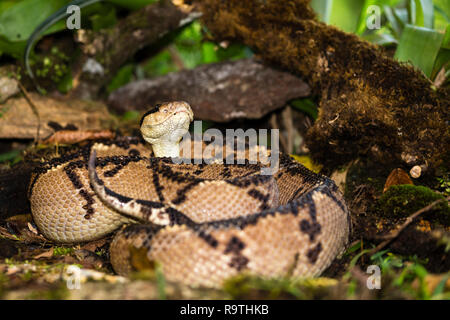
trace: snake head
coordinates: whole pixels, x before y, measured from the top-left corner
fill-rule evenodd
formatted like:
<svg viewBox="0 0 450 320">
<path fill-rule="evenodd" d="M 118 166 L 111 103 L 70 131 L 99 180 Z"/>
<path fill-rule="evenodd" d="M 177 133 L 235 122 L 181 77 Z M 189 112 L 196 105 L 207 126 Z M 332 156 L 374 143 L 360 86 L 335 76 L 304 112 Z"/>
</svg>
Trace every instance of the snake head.
<svg viewBox="0 0 450 320">
<path fill-rule="evenodd" d="M 144 114 L 140 122 L 140 128 L 143 138 L 152 145 L 155 157 L 179 157 L 179 145 L 180 141 L 184 135 L 188 131 L 190 122 L 193 121 L 193 112 L 189 104 L 183 101 L 176 101 L 156 105 L 155 107 Z"/>
</svg>

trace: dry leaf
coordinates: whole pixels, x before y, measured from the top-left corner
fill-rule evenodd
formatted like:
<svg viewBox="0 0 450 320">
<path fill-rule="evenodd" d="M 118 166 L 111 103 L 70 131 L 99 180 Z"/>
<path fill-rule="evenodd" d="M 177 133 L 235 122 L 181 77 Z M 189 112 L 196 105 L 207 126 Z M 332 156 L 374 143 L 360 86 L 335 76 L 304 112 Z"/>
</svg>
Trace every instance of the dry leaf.
<svg viewBox="0 0 450 320">
<path fill-rule="evenodd" d="M 38 235 L 38 232 L 36 228 L 30 223 L 28 223 L 28 229 L 35 234 Z"/>
<path fill-rule="evenodd" d="M 383 193 L 387 191 L 391 185 L 398 185 L 409 184 L 413 185 L 413 183 L 411 179 L 407 173 L 402 169 L 400 168 L 396 168 L 391 172 L 386 180 L 385 187 L 384 185 Z"/>
<path fill-rule="evenodd" d="M 80 249 L 87 250 L 94 252 L 99 248 L 105 245 L 107 241 L 106 240 L 104 237 L 103 239 L 92 241 L 86 243 L 82 245 L 81 245 Z"/>
<path fill-rule="evenodd" d="M 53 248 L 49 249 L 49 250 L 42 253 L 38 255 L 34 256 L 34 259 L 45 258 L 49 258 L 53 257 L 54 249 Z"/>
<path fill-rule="evenodd" d="M 436 76 L 434 81 L 434 85 L 438 88 L 441 87 L 442 83 L 443 85 L 446 79 L 446 72 L 445 67 L 443 67 Z"/>
</svg>

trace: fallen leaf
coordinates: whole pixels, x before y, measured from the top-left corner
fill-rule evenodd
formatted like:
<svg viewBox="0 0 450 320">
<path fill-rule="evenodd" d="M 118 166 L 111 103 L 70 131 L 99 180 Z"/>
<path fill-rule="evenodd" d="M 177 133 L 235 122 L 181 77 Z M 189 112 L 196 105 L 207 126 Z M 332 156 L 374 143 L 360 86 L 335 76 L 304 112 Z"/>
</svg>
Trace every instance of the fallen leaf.
<svg viewBox="0 0 450 320">
<path fill-rule="evenodd" d="M 383 193 L 387 191 L 388 190 L 390 186 L 397 185 L 401 185 L 408 184 L 413 185 L 413 183 L 411 179 L 407 173 L 404 170 L 400 168 L 396 168 L 391 172 L 386 180 L 385 185 L 383 191 Z"/>
<path fill-rule="evenodd" d="M 106 244 L 106 239 L 101 239 L 99 240 L 91 241 L 87 243 L 81 245 L 80 249 L 88 250 L 92 252 L 94 252 L 99 248 L 100 248 Z"/>
<path fill-rule="evenodd" d="M 35 234 L 38 235 L 38 232 L 36 228 L 30 223 L 27 224 L 29 230 Z"/>
<path fill-rule="evenodd" d="M 51 248 L 49 250 L 42 253 L 38 255 L 34 256 L 34 259 L 45 258 L 49 258 L 53 257 L 54 250 L 55 249 Z"/>
</svg>

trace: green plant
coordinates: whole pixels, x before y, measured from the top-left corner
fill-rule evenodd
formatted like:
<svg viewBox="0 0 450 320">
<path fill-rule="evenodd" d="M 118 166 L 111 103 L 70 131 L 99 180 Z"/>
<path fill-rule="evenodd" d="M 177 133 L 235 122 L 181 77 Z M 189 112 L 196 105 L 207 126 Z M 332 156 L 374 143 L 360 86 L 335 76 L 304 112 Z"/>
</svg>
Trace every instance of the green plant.
<svg viewBox="0 0 450 320">
<path fill-rule="evenodd" d="M 438 182 L 437 188 L 442 189 L 443 189 L 443 191 L 446 196 L 450 195 L 450 177 L 448 173 L 440 177 L 436 177 L 436 178 Z"/>
<path fill-rule="evenodd" d="M 450 2 L 446 0 L 368 0 L 361 1 L 351 0 L 312 0 L 311 4 L 323 21 L 336 26 L 346 31 L 355 33 L 367 40 L 380 45 L 396 45 L 395 58 L 400 61 L 410 62 L 425 73 L 427 77 L 434 80 L 440 72 L 444 72 L 446 79 L 450 77 Z M 380 26 L 372 30 L 367 27 L 367 22 L 379 18 Z M 381 16 L 377 17 L 378 12 Z"/>
</svg>

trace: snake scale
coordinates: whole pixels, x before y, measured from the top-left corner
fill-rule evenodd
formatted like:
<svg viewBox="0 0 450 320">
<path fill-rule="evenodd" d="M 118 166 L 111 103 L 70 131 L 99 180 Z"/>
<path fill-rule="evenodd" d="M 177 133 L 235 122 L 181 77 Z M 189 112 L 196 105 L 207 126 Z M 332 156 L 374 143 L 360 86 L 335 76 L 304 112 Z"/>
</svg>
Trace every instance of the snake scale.
<svg viewBox="0 0 450 320">
<path fill-rule="evenodd" d="M 144 139 L 151 143 L 151 148 L 139 138 L 127 137 L 98 141 L 43 163 L 34 171 L 29 188 L 29 195 L 34 221 L 45 237 L 56 242 L 75 243 L 98 239 L 119 229 L 110 246 L 110 260 L 117 274 L 126 275 L 136 269 L 136 253 L 146 258 L 150 265 L 159 264 L 167 280 L 183 283 L 192 286 L 220 287 L 227 278 L 244 272 L 269 278 L 318 276 L 345 249 L 351 226 L 348 210 L 342 195 L 332 180 L 310 171 L 287 155 L 280 153 L 278 170 L 272 175 L 260 175 L 261 163 L 251 163 L 247 160 L 242 164 L 210 163 L 203 159 L 195 164 L 174 163 L 173 158 L 180 155 L 179 142 L 194 117 L 190 108 L 184 101 L 160 105 L 145 114 L 141 121 L 141 130 Z"/>
</svg>

